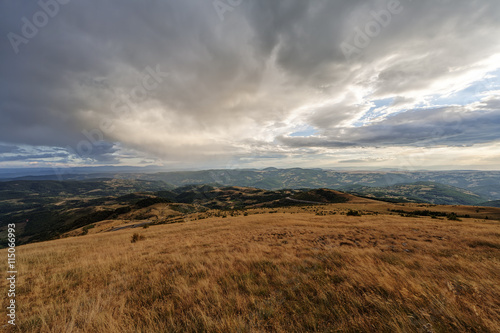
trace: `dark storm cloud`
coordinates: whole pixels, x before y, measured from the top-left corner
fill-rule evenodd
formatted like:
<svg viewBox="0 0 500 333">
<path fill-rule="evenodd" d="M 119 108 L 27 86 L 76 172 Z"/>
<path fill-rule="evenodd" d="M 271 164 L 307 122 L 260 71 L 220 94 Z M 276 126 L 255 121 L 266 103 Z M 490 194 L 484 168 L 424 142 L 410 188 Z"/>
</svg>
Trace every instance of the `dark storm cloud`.
<svg viewBox="0 0 500 333">
<path fill-rule="evenodd" d="M 351 59 L 346 58 L 342 43 L 355 44 L 357 29 L 363 30 L 378 15 L 388 9 L 392 0 L 314 1 L 292 0 L 277 1 L 246 0 L 226 13 L 222 22 L 211 1 L 96 1 L 46 1 L 57 12 L 30 37 L 23 37 L 26 21 L 31 24 L 43 9 L 38 2 L 4 1 L 0 3 L 0 78 L 1 142 L 60 147 L 79 157 L 115 163 L 120 153 L 111 141 L 149 155 L 175 159 L 242 153 L 248 140 L 255 139 L 273 145 L 274 139 L 290 147 L 316 146 L 338 148 L 362 145 L 410 145 L 426 142 L 438 132 L 439 144 L 466 145 L 498 139 L 492 124 L 497 124 L 495 114 L 498 104 L 492 100 L 483 109 L 490 108 L 493 112 L 464 116 L 465 127 L 455 128 L 444 120 L 418 123 L 419 119 L 428 118 L 426 111 L 402 114 L 364 127 L 352 128 L 345 125 L 369 110 L 360 99 L 396 97 L 394 106 L 418 98 L 416 91 L 431 91 L 431 86 L 456 81 L 477 63 L 500 51 L 496 36 L 500 35 L 500 2 L 493 0 L 472 1 L 400 0 L 398 13 Z M 289 138 L 279 124 L 292 127 L 291 121 L 301 121 L 318 129 L 321 138 Z M 153 89 L 145 89 L 144 81 L 152 85 L 151 70 L 162 72 Z M 77 153 L 82 141 L 91 142 L 92 148 L 87 155 Z M 88 139 L 84 131 L 99 131 L 100 144 Z M 25 38 L 25 42 L 13 45 L 10 32 Z M 103 121 L 111 123 L 113 130 L 104 130 Z"/>
<path fill-rule="evenodd" d="M 26 155 L 4 156 L 0 156 L 0 160 L 1 162 L 14 161 L 21 161 L 32 160 L 36 161 L 44 159 L 62 158 L 66 158 L 68 155 L 65 153 L 49 153 L 45 154 L 34 154 Z"/>
<path fill-rule="evenodd" d="M 23 161 L 37 161 L 46 159 L 59 160 L 57 161 L 66 160 L 70 155 L 63 149 L 59 148 L 37 147 L 22 146 L 14 145 L 6 145 L 0 144 L 0 162 Z"/>
<path fill-rule="evenodd" d="M 398 114 L 376 123 L 361 127 L 343 127 L 325 131 L 321 137 L 279 137 L 281 143 L 294 147 L 348 147 L 352 146 L 363 147 L 402 146 L 426 146 L 430 147 L 442 145 L 455 146 L 464 146 L 500 140 L 500 132 L 496 129 L 500 128 L 500 111 L 486 111 L 480 110 L 468 111 L 459 106 L 453 108 L 445 108 L 409 111 Z"/>
<path fill-rule="evenodd" d="M 70 154 L 70 157 L 74 159 L 87 160 L 93 160 L 97 162 L 106 163 L 111 163 L 118 162 L 115 153 L 119 151 L 118 147 L 113 143 L 105 141 L 92 142 L 88 140 L 82 140 L 76 145 L 76 149 L 70 146 L 65 147 Z"/>
<path fill-rule="evenodd" d="M 1 145 L 0 143 L 0 154 L 11 153 L 18 153 L 22 151 L 20 148 L 14 145 Z"/>
</svg>

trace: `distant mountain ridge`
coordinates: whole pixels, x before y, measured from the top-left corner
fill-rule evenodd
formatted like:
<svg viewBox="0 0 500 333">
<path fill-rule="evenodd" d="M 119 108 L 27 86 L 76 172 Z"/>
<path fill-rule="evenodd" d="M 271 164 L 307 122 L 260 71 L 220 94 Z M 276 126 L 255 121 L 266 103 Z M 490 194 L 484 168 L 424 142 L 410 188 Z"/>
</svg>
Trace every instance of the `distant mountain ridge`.
<svg viewBox="0 0 500 333">
<path fill-rule="evenodd" d="M 415 202 L 430 203 L 440 205 L 477 205 L 484 202 L 484 198 L 467 190 L 451 186 L 433 182 L 417 182 L 409 184 L 400 184 L 384 187 L 378 187 L 356 186 L 347 189 L 347 191 L 353 194 L 377 199 L 381 199 L 389 201 L 404 202 Z"/>
<path fill-rule="evenodd" d="M 496 200 L 494 201 L 483 202 L 479 204 L 477 205 L 479 206 L 492 207 L 496 207 L 500 208 L 500 200 Z"/>
<path fill-rule="evenodd" d="M 327 188 L 345 191 L 351 190 L 356 186 L 362 186 L 376 188 L 392 186 L 399 184 L 410 184 L 420 182 L 432 182 L 450 186 L 468 191 L 483 198 L 483 202 L 489 201 L 500 200 L 500 171 L 427 171 L 405 172 L 336 171 L 330 170 L 293 168 L 289 169 L 266 168 L 262 170 L 253 169 L 217 170 L 141 173 L 127 172 L 80 174 L 67 174 L 60 176 L 54 174 L 42 176 L 28 176 L 15 180 L 59 180 L 59 176 L 64 180 L 90 180 L 98 178 L 128 179 L 133 180 L 145 180 L 155 182 L 160 181 L 178 187 L 189 185 L 214 184 L 218 186 L 233 186 L 254 187 L 270 190 L 312 188 Z M 472 199 L 469 204 L 476 201 Z M 454 203 L 450 199 L 448 203 Z"/>
<path fill-rule="evenodd" d="M 268 168 L 263 170 L 215 170 L 159 173 L 137 175 L 133 177 L 150 180 L 160 180 L 176 186 L 182 186 L 192 184 L 199 184 L 216 183 L 221 185 L 254 187 L 272 190 L 288 188 L 296 189 L 305 188 L 327 188 L 341 190 L 347 190 L 354 185 L 374 187 L 385 187 L 400 184 L 407 184 L 419 182 L 435 182 L 469 191 L 485 199 L 484 201 L 493 200 L 500 200 L 500 171 L 476 171 L 438 172 L 430 171 L 408 172 L 350 172 L 314 169 L 303 169 L 299 168 L 283 169 Z"/>
</svg>

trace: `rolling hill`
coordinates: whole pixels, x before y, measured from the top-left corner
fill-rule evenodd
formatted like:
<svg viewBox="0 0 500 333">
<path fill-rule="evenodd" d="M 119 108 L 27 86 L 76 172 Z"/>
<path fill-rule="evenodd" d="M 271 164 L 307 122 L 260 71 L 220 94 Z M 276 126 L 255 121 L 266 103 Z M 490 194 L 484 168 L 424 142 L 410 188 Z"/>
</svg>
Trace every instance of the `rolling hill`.
<svg viewBox="0 0 500 333">
<path fill-rule="evenodd" d="M 228 169 L 173 172 L 133 172 L 124 170 L 120 172 L 82 173 L 78 173 L 58 175 L 54 174 L 41 175 L 34 177 L 25 177 L 17 180 L 27 179 L 40 181 L 45 180 L 90 180 L 94 178 L 141 179 L 152 181 L 161 181 L 179 187 L 190 185 L 216 184 L 220 186 L 230 186 L 253 187 L 270 190 L 312 188 L 329 188 L 343 191 L 347 188 L 357 185 L 369 187 L 386 187 L 398 184 L 409 184 L 419 182 L 429 182 L 438 183 L 466 190 L 485 198 L 484 201 L 500 199 L 500 171 L 344 171 L 294 168 L 288 169 L 267 168 L 262 170 L 254 169 Z"/>
<path fill-rule="evenodd" d="M 234 212 L 258 208 L 272 208 L 354 202 L 369 202 L 373 199 L 397 202 L 413 202 L 422 203 L 429 201 L 434 204 L 475 204 L 485 200 L 466 191 L 435 183 L 424 183 L 397 185 L 386 188 L 356 187 L 350 191 L 357 196 L 342 192 L 326 189 L 269 190 L 248 187 L 211 185 L 190 185 L 175 187 L 162 181 L 117 179 L 94 179 L 83 181 L 20 181 L 0 182 L 0 213 L 2 218 L 0 222 L 0 236 L 5 233 L 5 226 L 10 223 L 17 223 L 19 244 L 48 240 L 61 237 L 69 232 L 105 221 L 123 221 L 109 224 L 117 227 L 125 221 L 136 223 L 165 223 L 175 221 L 181 221 L 184 215 L 212 210 L 219 211 L 218 215 L 237 214 Z M 359 195 L 367 198 L 362 199 Z"/>
<path fill-rule="evenodd" d="M 495 207 L 500 207 L 500 200 L 497 200 L 493 201 L 483 202 L 479 204 L 478 205 L 478 206 Z"/>
<path fill-rule="evenodd" d="M 484 198 L 470 191 L 447 185 L 431 182 L 417 182 L 409 184 L 401 184 L 385 187 L 378 187 L 356 186 L 346 188 L 345 190 L 353 194 L 390 201 L 399 202 L 414 202 L 429 203 L 443 205 L 477 205 L 484 202 Z"/>
<path fill-rule="evenodd" d="M 131 210 L 111 219 L 105 220 L 62 234 L 60 239 L 18 246 L 19 257 L 18 266 L 20 284 L 16 304 L 19 315 L 13 332 L 110 332 L 247 332 L 497 332 L 500 328 L 498 313 L 500 236 L 498 232 L 500 213 L 498 208 L 462 206 L 441 206 L 411 203 L 387 203 L 324 190 L 296 192 L 296 198 L 322 200 L 320 205 L 305 204 L 283 207 L 258 207 L 241 210 L 196 210 L 196 197 L 188 196 L 193 203 L 173 203 L 164 197 L 162 203 L 157 197 L 141 198 L 141 194 L 127 195 Z M 254 189 L 232 188 L 206 189 L 222 202 L 227 202 L 227 196 L 252 197 Z M 421 216 L 411 213 L 422 209 L 436 211 L 434 215 Z M 451 219 L 444 216 L 453 212 L 461 218 Z M 341 197 L 347 198 L 345 202 L 329 203 Z M 7 249 L 2 249 L 0 255 L 7 257 Z"/>
</svg>

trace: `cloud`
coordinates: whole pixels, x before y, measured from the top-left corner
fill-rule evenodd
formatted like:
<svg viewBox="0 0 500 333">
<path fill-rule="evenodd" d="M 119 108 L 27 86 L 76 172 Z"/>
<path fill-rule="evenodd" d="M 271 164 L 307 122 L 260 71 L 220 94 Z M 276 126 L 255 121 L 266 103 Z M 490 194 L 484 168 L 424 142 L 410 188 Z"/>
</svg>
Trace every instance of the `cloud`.
<svg viewBox="0 0 500 333">
<path fill-rule="evenodd" d="M 69 153 L 61 149 L 56 149 L 48 147 L 32 147 L 28 146 L 8 145 L 4 145 L 0 144 L 0 162 L 25 161 L 38 161 L 47 159 L 54 160 L 67 160 Z"/>
<path fill-rule="evenodd" d="M 20 153 L 22 150 L 18 147 L 14 145 L 1 145 L 0 143 L 0 154 L 13 153 Z"/>
<path fill-rule="evenodd" d="M 91 144 L 85 141 L 81 141 L 75 150 L 68 146 L 66 148 L 42 146 L 22 145 L 0 145 L 0 162 L 24 161 L 28 160 L 61 163 L 71 163 L 76 164 L 84 162 L 88 164 L 111 164 L 119 162 L 115 155 L 118 151 L 122 155 L 126 155 L 119 145 L 103 141 L 98 142 Z"/>
<path fill-rule="evenodd" d="M 0 156 L 0 161 L 2 162 L 19 161 L 34 160 L 51 159 L 56 158 L 67 157 L 67 154 L 62 153 L 59 153 L 55 154 L 41 154 L 25 155 L 5 156 Z"/>
<path fill-rule="evenodd" d="M 211 1 L 199 2 L 169 0 L 141 2 L 126 0 L 115 3 L 93 0 L 60 5 L 56 15 L 15 52 L 7 36 L 11 31 L 22 36 L 23 16 L 30 21 L 41 8 L 37 2 L 4 1 L 0 5 L 0 57 L 0 75 L 3 79 L 0 88 L 1 143 L 63 148 L 74 156 L 68 158 L 76 163 L 122 163 L 133 155 L 138 161 L 157 160 L 205 165 L 224 164 L 234 156 L 266 160 L 265 156 L 307 155 L 307 148 L 344 149 L 355 147 L 438 145 L 460 146 L 498 141 L 498 100 L 490 96 L 479 105 L 433 105 L 433 98 L 462 91 L 499 68 L 500 45 L 494 37 L 500 35 L 500 3 L 495 0 L 476 1 L 456 0 L 449 2 L 400 0 L 401 12 L 392 16 L 354 59 L 347 59 L 341 47 L 342 42 L 354 43 L 355 33 L 375 20 L 374 15 L 388 10 L 391 1 L 261 0 L 244 1 L 220 19 Z M 314 127 L 319 133 L 310 137 L 289 137 L 297 128 Z M 394 99 L 376 115 L 367 117 L 375 100 Z M 78 154 L 83 142 L 90 142 L 93 148 L 89 154 Z M 84 134 L 89 132 L 102 134 L 96 144 Z M 448 116 L 460 117 L 461 125 L 457 126 Z M 367 119 L 365 126 L 358 127 L 359 119 Z M 262 147 L 254 151 L 256 141 Z"/>
<path fill-rule="evenodd" d="M 381 121 L 359 127 L 342 127 L 324 130 L 322 136 L 304 137 L 289 137 L 283 136 L 279 138 L 282 143 L 294 147 L 344 147 L 417 146 L 431 147 L 436 146 L 466 146 L 483 143 L 492 142 L 500 140 L 500 133 L 494 129 L 500 128 L 500 110 L 468 110 L 464 107 L 443 107 L 408 111 L 396 114 Z"/>
<path fill-rule="evenodd" d="M 350 164 L 356 164 L 360 163 L 363 164 L 377 162 L 385 161 L 388 159 L 374 158 L 367 158 L 365 159 L 359 159 L 341 160 L 337 162 L 341 164 L 343 163 Z"/>
</svg>

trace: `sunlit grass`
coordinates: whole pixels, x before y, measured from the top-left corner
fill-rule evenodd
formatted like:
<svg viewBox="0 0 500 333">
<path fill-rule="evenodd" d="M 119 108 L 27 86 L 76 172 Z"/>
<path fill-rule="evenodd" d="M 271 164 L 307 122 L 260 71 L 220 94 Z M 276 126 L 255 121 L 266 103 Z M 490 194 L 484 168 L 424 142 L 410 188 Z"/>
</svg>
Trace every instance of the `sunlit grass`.
<svg viewBox="0 0 500 333">
<path fill-rule="evenodd" d="M 466 219 L 460 222 L 426 218 L 407 218 L 394 215 L 370 215 L 354 216 L 336 215 L 318 216 L 314 212 L 289 214 L 281 212 L 272 214 L 253 214 L 222 218 L 211 218 L 183 223 L 109 232 L 22 246 L 18 248 L 17 325 L 13 332 L 311 332 L 319 331 L 366 332 L 500 332 L 500 279 L 498 222 Z M 134 232 L 145 238 L 140 241 L 131 243 Z"/>
</svg>

